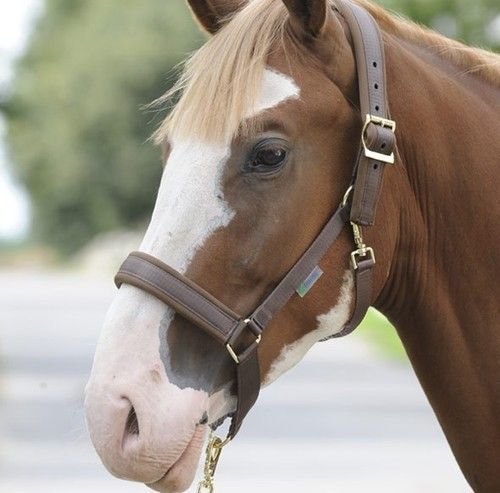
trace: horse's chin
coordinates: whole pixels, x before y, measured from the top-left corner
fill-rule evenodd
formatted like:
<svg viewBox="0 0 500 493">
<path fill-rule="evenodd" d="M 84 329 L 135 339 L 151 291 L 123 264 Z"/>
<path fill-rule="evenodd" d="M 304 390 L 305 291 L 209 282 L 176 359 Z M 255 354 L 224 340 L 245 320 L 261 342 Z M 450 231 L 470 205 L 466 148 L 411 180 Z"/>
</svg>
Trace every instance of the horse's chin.
<svg viewBox="0 0 500 493">
<path fill-rule="evenodd" d="M 147 486 L 156 491 L 163 493 L 180 493 L 185 491 L 190 487 L 193 482 L 203 447 L 207 429 L 207 425 L 198 425 L 188 445 L 178 460 L 166 473 L 160 480 L 147 485 Z"/>
</svg>

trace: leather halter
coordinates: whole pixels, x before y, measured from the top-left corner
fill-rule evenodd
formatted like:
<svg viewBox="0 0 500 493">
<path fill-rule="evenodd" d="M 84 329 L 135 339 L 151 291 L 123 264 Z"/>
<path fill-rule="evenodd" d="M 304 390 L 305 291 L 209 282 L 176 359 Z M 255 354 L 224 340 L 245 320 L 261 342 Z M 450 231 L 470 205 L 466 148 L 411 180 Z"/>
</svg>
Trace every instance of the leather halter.
<svg viewBox="0 0 500 493">
<path fill-rule="evenodd" d="M 146 291 L 171 307 L 180 315 L 195 324 L 227 349 L 235 363 L 237 398 L 237 408 L 232 418 L 228 438 L 233 438 L 238 431 L 244 418 L 257 399 L 261 384 L 257 349 L 263 331 L 274 316 L 291 298 L 308 278 L 349 221 L 352 225 L 356 248 L 351 254 L 351 268 L 355 278 L 356 304 L 351 319 L 335 337 L 347 335 L 355 329 L 363 318 L 371 303 L 372 285 L 372 275 L 375 259 L 373 249 L 364 245 L 361 226 L 373 225 L 385 164 L 394 163 L 395 135 L 395 123 L 388 118 L 383 44 L 376 24 L 370 14 L 357 5 L 341 0 L 336 7 L 347 23 L 351 32 L 356 57 L 361 115 L 365 121 L 362 132 L 360 147 L 353 170 L 352 182 L 341 204 L 306 251 L 274 289 L 251 314 L 243 318 L 196 284 L 155 257 L 142 252 L 134 252 L 125 260 L 115 278 L 117 288 L 126 283 Z"/>
</svg>

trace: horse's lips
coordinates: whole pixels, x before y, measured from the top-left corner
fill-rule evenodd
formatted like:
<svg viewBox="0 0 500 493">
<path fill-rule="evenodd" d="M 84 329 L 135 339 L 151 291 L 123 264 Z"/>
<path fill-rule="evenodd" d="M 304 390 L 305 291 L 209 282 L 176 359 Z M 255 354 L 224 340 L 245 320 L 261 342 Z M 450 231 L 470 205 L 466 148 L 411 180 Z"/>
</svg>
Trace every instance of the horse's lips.
<svg viewBox="0 0 500 493">
<path fill-rule="evenodd" d="M 178 460 L 172 465 L 161 479 L 146 485 L 154 490 L 163 493 L 179 493 L 188 489 L 193 482 L 199 460 L 204 443 L 207 425 L 198 425 L 196 428 L 190 441 Z"/>
</svg>

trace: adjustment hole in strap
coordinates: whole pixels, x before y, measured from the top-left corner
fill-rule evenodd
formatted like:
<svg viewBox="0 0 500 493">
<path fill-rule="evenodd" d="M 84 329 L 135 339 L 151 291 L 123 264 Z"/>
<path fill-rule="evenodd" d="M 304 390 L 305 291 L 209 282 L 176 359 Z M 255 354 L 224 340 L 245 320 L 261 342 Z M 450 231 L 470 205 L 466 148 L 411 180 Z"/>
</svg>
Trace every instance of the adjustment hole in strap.
<svg viewBox="0 0 500 493">
<path fill-rule="evenodd" d="M 382 143 L 380 147 L 381 149 L 385 149 L 386 147 L 386 143 Z"/>
<path fill-rule="evenodd" d="M 380 109 L 379 105 L 376 105 L 375 108 L 376 111 L 378 112 Z"/>
<path fill-rule="evenodd" d="M 375 69 L 378 65 L 376 61 L 374 61 L 372 65 L 373 65 L 373 66 Z"/>
<path fill-rule="evenodd" d="M 378 89 L 379 88 L 379 84 L 377 83 L 375 83 L 374 86 L 375 89 Z"/>
<path fill-rule="evenodd" d="M 378 169 L 378 165 L 376 162 L 373 166 L 374 171 L 375 170 Z"/>
</svg>

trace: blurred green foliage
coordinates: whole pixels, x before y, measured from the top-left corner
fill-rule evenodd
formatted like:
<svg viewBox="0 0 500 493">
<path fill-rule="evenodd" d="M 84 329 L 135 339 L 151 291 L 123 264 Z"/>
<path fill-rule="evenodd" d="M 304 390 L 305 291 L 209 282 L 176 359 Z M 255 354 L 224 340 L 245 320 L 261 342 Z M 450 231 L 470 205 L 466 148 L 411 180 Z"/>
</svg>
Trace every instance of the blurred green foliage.
<svg viewBox="0 0 500 493">
<path fill-rule="evenodd" d="M 467 44 L 496 50 L 500 50 L 500 21 L 498 17 L 500 13 L 500 0 L 378 0 L 381 4 L 390 10 L 403 15 L 417 22 L 431 27 L 441 32 L 445 35 L 459 40 Z M 496 18 L 496 26 L 491 25 Z"/>
<path fill-rule="evenodd" d="M 393 360 L 400 361 L 407 359 L 406 353 L 395 329 L 384 315 L 372 308 L 371 307 L 356 332 L 359 336 L 364 338 L 380 355 Z"/>
<path fill-rule="evenodd" d="M 32 198 L 34 218 L 34 236 L 55 246 L 64 253 L 71 253 L 96 234 L 115 228 L 134 226 L 146 219 L 152 209 L 161 173 L 160 151 L 147 141 L 158 122 L 158 115 L 141 110 L 141 106 L 161 95 L 169 87 L 168 75 L 174 66 L 200 43 L 202 37 L 195 25 L 185 4 L 180 0 L 128 0 L 124 2 L 113 0 L 47 0 L 45 11 L 37 26 L 25 55 L 18 64 L 12 94 L 6 105 L 10 153 L 18 176 L 26 186 Z"/>
<path fill-rule="evenodd" d="M 7 117 L 10 152 L 17 175 L 26 186 L 32 198 L 35 237 L 55 246 L 64 253 L 72 253 L 99 232 L 122 227 L 133 227 L 147 219 L 151 212 L 161 172 L 159 153 L 147 140 L 160 116 L 140 110 L 141 106 L 162 94 L 169 86 L 168 75 L 173 67 L 203 40 L 183 0 L 46 0 L 46 7 L 33 35 L 26 54 L 18 63 L 12 93 L 4 108 Z M 471 43 L 497 47 L 485 27 L 499 11 L 498 0 L 383 0 L 387 7 Z"/>
</svg>

